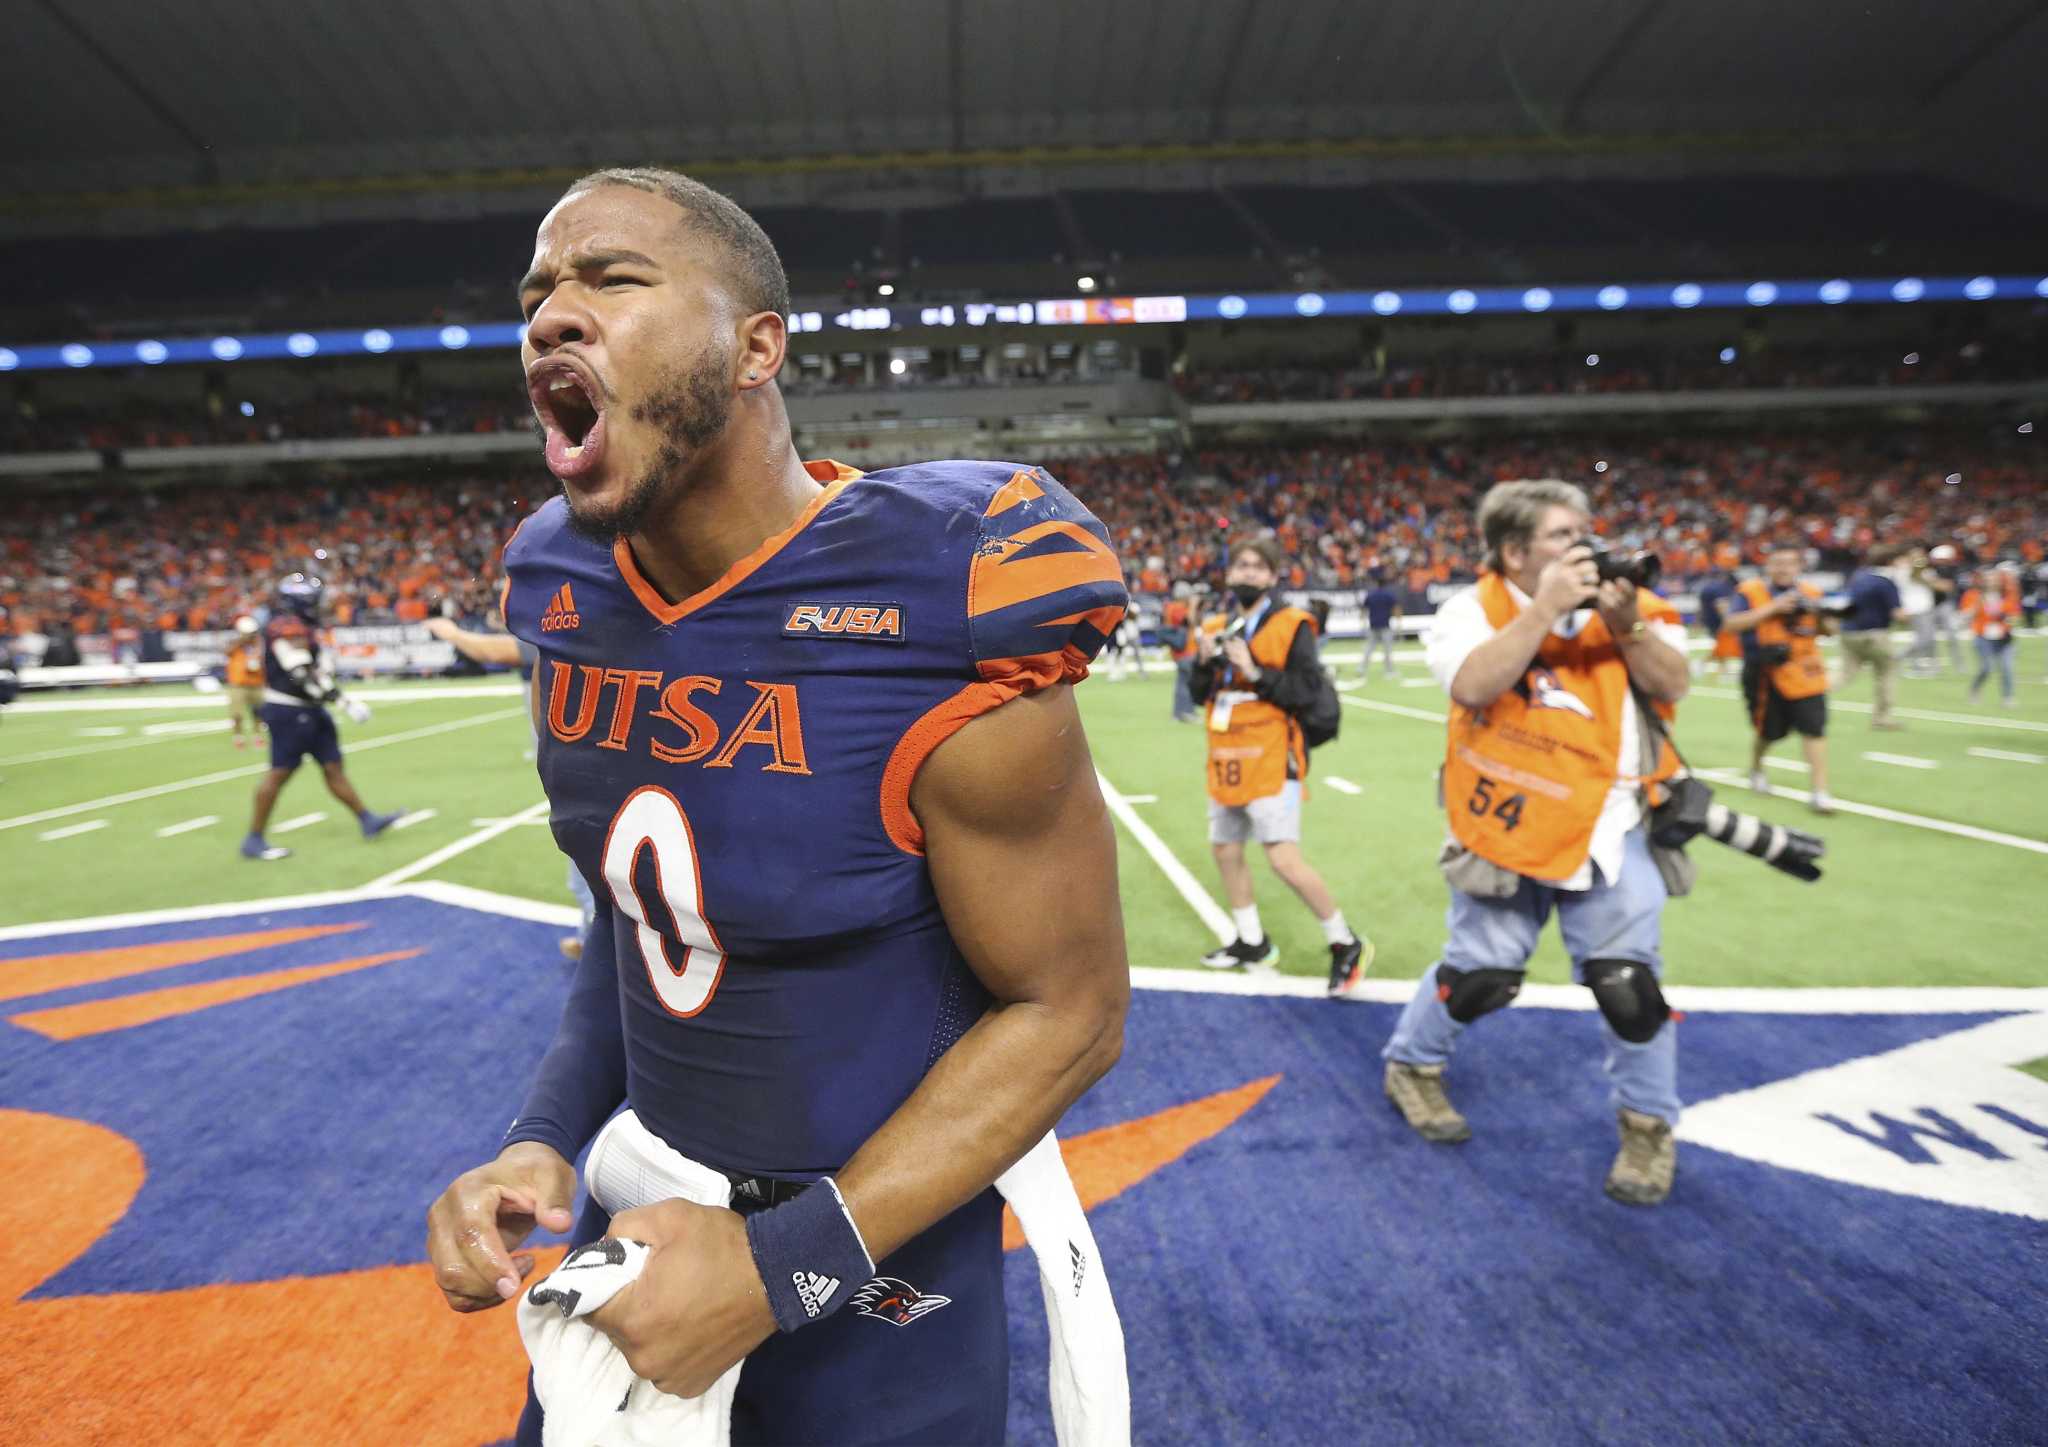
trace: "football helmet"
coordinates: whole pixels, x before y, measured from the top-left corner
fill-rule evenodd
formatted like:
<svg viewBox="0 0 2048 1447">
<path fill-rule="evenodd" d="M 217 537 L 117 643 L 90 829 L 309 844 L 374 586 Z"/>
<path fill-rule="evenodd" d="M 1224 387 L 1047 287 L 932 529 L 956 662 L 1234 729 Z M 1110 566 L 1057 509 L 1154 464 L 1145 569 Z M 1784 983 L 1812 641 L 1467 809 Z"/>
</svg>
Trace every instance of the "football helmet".
<svg viewBox="0 0 2048 1447">
<path fill-rule="evenodd" d="M 310 625 L 317 624 L 320 618 L 324 589 L 324 585 L 318 577 L 295 571 L 280 581 L 276 589 L 276 603 L 280 610 L 292 613 Z"/>
</svg>

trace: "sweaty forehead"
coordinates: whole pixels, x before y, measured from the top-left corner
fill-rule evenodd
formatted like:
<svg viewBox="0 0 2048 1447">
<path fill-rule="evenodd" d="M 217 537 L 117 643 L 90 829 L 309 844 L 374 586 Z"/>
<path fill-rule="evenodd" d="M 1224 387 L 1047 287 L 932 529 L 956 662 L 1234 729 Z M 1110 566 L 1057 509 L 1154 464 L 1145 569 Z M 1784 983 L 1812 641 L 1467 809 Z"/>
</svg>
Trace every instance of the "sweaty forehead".
<svg viewBox="0 0 2048 1447">
<path fill-rule="evenodd" d="M 681 264 L 686 232 L 680 208 L 662 196 L 627 186 L 601 185 L 562 199 L 543 219 L 537 231 L 533 258 L 535 267 L 573 255 L 625 250 L 639 252 L 667 264 Z"/>
</svg>

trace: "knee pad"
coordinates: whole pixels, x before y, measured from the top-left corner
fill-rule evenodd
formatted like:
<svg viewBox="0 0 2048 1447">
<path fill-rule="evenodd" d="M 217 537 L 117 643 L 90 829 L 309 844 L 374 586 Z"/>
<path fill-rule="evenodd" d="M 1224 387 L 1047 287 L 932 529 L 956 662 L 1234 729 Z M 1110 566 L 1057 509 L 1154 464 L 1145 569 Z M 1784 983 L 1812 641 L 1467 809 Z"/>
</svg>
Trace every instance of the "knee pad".
<svg viewBox="0 0 2048 1447">
<path fill-rule="evenodd" d="M 1491 968 L 1463 970 L 1440 964 L 1437 968 L 1438 996 L 1452 1019 L 1461 1024 L 1468 1024 L 1482 1015 L 1507 1006 L 1518 996 L 1525 975 L 1523 971 Z"/>
<path fill-rule="evenodd" d="M 1599 1009 L 1617 1036 L 1631 1044 L 1647 1044 L 1673 1014 L 1650 967 L 1640 962 L 1598 959 L 1586 961 L 1583 971 L 1586 985 L 1592 990 Z"/>
</svg>

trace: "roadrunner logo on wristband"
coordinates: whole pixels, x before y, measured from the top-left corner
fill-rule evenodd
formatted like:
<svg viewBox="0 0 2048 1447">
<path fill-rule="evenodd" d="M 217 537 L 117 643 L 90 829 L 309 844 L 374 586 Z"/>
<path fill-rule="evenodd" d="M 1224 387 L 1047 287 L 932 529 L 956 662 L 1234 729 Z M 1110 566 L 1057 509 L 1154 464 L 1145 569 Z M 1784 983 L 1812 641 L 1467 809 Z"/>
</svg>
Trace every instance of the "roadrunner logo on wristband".
<svg viewBox="0 0 2048 1447">
<path fill-rule="evenodd" d="M 883 1320 L 904 1327 L 922 1316 L 951 1303 L 951 1297 L 923 1293 L 903 1280 L 887 1277 L 877 1277 L 867 1283 L 850 1301 L 858 1314 Z"/>
<path fill-rule="evenodd" d="M 822 1276 L 816 1273 L 799 1270 L 792 1273 L 792 1281 L 809 1318 L 815 1319 L 820 1315 L 825 1305 L 842 1284 L 839 1278 Z"/>
</svg>

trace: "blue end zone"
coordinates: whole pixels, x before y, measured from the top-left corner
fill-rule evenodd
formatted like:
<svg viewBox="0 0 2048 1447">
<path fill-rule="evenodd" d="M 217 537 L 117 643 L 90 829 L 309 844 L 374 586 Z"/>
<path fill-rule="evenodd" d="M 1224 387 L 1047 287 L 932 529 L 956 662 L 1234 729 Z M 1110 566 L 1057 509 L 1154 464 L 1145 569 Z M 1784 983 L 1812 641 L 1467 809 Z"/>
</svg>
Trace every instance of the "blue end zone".
<svg viewBox="0 0 2048 1447">
<path fill-rule="evenodd" d="M 1452 1087 L 1478 1138 L 1454 1149 L 1413 1138 L 1380 1096 L 1378 1050 L 1393 1022 L 1392 1007 L 1141 991 L 1133 1005 L 1125 1060 L 1062 1126 L 1069 1138 L 1274 1075 L 1284 1079 L 1236 1123 L 1091 1214 L 1127 1331 L 1138 1440 L 1222 1442 L 1706 1440 L 2047 1440 L 2048 1234 L 2041 1223 L 1840 1184 L 1688 1144 L 1671 1202 L 1648 1212 L 1611 1204 L 1598 1188 L 1614 1149 L 1594 1015 L 1518 1007 L 1476 1026 L 1459 1054 Z M 553 926 L 402 898 L 0 943 L 0 981 L 10 959 L 309 924 L 362 923 L 348 933 L 0 1004 L 0 1015 L 411 948 L 422 955 L 149 1024 L 61 1042 L 0 1024 L 0 1104 L 95 1121 L 133 1138 L 150 1174 L 127 1217 L 37 1296 L 156 1290 L 420 1261 L 425 1208 L 451 1177 L 491 1154 L 550 1035 L 566 982 Z M 1987 1016 L 1785 1016 L 1698 1013 L 1682 1025 L 1681 1084 L 1698 1101 L 1974 1026 Z M 1029 1253 L 1011 1257 L 1012 1441 L 1048 1444 L 1043 1309 Z"/>
</svg>

